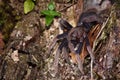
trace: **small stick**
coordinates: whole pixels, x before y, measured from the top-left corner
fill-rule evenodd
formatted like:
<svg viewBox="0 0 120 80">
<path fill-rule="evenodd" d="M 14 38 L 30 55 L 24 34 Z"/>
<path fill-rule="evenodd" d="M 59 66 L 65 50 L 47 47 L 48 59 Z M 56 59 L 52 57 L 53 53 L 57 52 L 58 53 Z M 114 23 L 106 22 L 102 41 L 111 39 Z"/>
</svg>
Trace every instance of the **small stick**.
<svg viewBox="0 0 120 80">
<path fill-rule="evenodd" d="M 93 60 L 91 58 L 91 80 L 95 80 L 93 78 Z"/>
</svg>

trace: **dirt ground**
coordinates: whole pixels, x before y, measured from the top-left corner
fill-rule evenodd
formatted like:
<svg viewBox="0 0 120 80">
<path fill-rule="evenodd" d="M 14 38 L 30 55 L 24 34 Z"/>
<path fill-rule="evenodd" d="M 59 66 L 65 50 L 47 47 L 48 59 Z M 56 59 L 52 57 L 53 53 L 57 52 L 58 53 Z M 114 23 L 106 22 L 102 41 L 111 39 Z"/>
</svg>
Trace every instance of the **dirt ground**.
<svg viewBox="0 0 120 80">
<path fill-rule="evenodd" d="M 41 15 L 40 11 L 46 9 L 48 4 L 51 0 L 36 0 L 35 7 L 30 13 L 26 14 L 24 14 L 23 5 L 25 0 L 11 0 L 3 1 L 5 0 L 0 0 L 0 49 L 2 49 L 4 44 L 4 50 L 0 50 L 0 80 L 90 80 L 90 56 L 88 55 L 85 59 L 83 66 L 84 66 L 85 75 L 82 75 L 77 66 L 77 65 L 71 62 L 71 58 L 68 59 L 68 61 L 65 61 L 64 56 L 62 53 L 59 58 L 59 63 L 58 72 L 56 76 L 54 76 L 52 71 L 54 59 L 55 52 L 57 48 L 59 45 L 59 43 L 56 45 L 54 51 L 50 54 L 47 53 L 50 44 L 53 40 L 54 37 L 63 32 L 60 30 L 59 23 L 59 19 L 62 18 L 66 20 L 72 25 L 75 27 L 76 24 L 75 19 L 75 13 L 74 8 L 77 4 L 77 0 L 55 0 L 56 10 L 60 12 L 62 16 L 59 18 L 55 18 L 53 23 L 52 24 L 49 29 L 46 29 L 45 22 L 45 18 L 40 16 Z M 119 49 L 120 43 L 120 18 L 119 11 L 120 13 L 120 8 L 117 4 L 114 9 L 109 13 L 105 12 L 105 14 L 101 13 L 104 18 L 104 24 L 107 20 L 109 16 L 110 17 L 105 28 L 103 30 L 99 39 L 99 41 L 95 51 L 95 57 L 96 63 L 94 63 L 93 71 L 94 79 L 95 80 L 120 80 L 120 47 Z"/>
</svg>

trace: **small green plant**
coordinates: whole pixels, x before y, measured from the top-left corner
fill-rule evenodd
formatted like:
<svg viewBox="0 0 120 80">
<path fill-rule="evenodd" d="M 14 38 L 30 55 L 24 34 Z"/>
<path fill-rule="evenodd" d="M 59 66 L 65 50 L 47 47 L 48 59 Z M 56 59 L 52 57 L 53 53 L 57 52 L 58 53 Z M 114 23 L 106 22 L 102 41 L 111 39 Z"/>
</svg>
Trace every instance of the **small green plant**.
<svg viewBox="0 0 120 80">
<path fill-rule="evenodd" d="M 53 21 L 54 17 L 59 16 L 60 16 L 60 13 L 56 11 L 55 10 L 55 5 L 53 1 L 51 1 L 48 5 L 48 10 L 43 10 L 42 9 L 41 14 L 45 15 L 45 22 L 47 27 L 50 26 L 50 25 Z"/>
<path fill-rule="evenodd" d="M 31 11 L 32 11 L 35 5 L 34 2 L 36 0 L 32 1 L 34 0 L 26 0 L 24 3 L 24 13 L 26 14 Z"/>
</svg>

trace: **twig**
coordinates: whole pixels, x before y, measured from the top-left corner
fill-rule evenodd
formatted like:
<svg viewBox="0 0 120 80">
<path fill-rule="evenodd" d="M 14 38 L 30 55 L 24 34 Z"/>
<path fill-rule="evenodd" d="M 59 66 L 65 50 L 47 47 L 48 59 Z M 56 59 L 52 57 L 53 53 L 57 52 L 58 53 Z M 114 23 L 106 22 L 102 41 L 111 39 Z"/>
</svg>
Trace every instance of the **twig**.
<svg viewBox="0 0 120 80">
<path fill-rule="evenodd" d="M 91 80 L 95 80 L 93 78 L 93 60 L 91 58 Z"/>
<path fill-rule="evenodd" d="M 77 3 L 72 3 L 74 4 L 71 4 L 65 7 L 58 11 L 61 12 L 63 11 L 76 4 Z"/>
<path fill-rule="evenodd" d="M 105 27 L 107 24 L 110 18 L 111 17 L 108 17 L 105 23 L 102 24 L 102 27 L 99 32 L 93 44 L 93 50 L 92 48 L 93 52 L 94 52 L 96 45 L 97 40 Z"/>
</svg>

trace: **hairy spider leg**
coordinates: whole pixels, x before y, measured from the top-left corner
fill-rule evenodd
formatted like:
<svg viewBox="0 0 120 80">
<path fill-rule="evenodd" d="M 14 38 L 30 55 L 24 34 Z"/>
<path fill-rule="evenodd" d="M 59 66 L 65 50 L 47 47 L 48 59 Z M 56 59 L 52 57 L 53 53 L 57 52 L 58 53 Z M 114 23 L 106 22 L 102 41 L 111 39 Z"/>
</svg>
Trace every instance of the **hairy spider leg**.
<svg viewBox="0 0 120 80">
<path fill-rule="evenodd" d="M 66 20 L 62 19 L 59 21 L 61 29 L 65 32 L 65 31 L 69 31 L 73 28 L 71 24 L 69 24 Z"/>
<path fill-rule="evenodd" d="M 88 35 L 88 37 L 90 44 L 91 48 L 93 48 L 93 44 L 96 39 L 97 36 L 100 30 L 101 26 L 101 24 L 97 24 L 92 27 L 90 28 L 93 28 L 89 31 L 87 35 Z M 84 60 L 84 59 L 88 54 L 85 43 L 83 45 L 83 49 L 80 55 L 80 56 L 83 62 Z M 87 24 L 86 23 L 86 25 L 87 25 Z"/>
<path fill-rule="evenodd" d="M 50 45 L 48 51 L 49 54 L 57 42 L 58 41 L 63 39 L 67 37 L 68 33 L 66 31 L 65 33 L 57 35 L 53 40 Z"/>
<path fill-rule="evenodd" d="M 93 26 L 93 24 L 85 22 L 83 22 L 83 24 L 86 30 L 86 34 L 87 32 L 88 34 Z"/>
<path fill-rule="evenodd" d="M 61 29 L 65 32 L 63 33 L 67 33 L 68 32 L 73 28 L 71 24 L 69 24 L 66 20 L 62 19 L 59 21 Z M 68 41 L 65 37 L 62 42 L 61 43 L 61 44 L 64 43 L 64 46 L 62 48 L 62 52 L 66 61 L 68 62 Z"/>
<path fill-rule="evenodd" d="M 60 34 L 56 36 L 53 40 L 53 41 L 50 45 L 49 50 L 48 48 L 48 52 L 49 54 L 57 42 L 58 41 L 63 39 L 67 37 L 68 33 L 68 31 L 72 29 L 72 25 L 71 25 L 65 20 L 62 19 L 59 21 L 60 25 L 60 26 L 64 32 L 63 34 Z"/>
<path fill-rule="evenodd" d="M 93 46 L 93 43 L 96 39 L 98 33 L 99 33 L 101 26 L 100 28 L 100 24 L 98 24 L 94 27 L 96 28 L 93 28 L 93 29 L 89 35 L 89 37 L 91 36 L 93 38 L 89 38 L 86 36 L 85 38 L 86 46 L 87 50 L 90 55 L 91 59 L 91 80 L 93 80 L 93 63 L 95 59 L 95 57 L 92 50 Z M 91 45 L 90 43 L 91 41 Z"/>
<path fill-rule="evenodd" d="M 93 80 L 93 63 L 95 58 L 91 47 L 90 44 L 89 40 L 87 36 L 85 36 L 86 47 L 89 54 L 90 54 L 91 60 L 91 69 L 90 67 L 91 71 L 91 80 Z"/>
<path fill-rule="evenodd" d="M 86 12 L 83 12 L 79 18 L 77 25 L 78 26 L 83 25 L 88 31 L 89 33 L 89 29 L 90 30 L 92 26 L 94 26 L 99 23 L 100 25 L 103 21 L 102 18 L 96 13 L 96 9 L 94 10 L 95 9 L 91 9 Z"/>
<path fill-rule="evenodd" d="M 98 24 L 94 27 L 96 28 L 93 28 L 93 29 L 89 35 L 88 34 L 89 38 L 87 36 L 86 39 L 86 46 L 87 50 L 90 55 L 91 59 L 91 80 L 93 80 L 93 64 L 95 60 L 95 58 L 92 48 L 94 47 L 93 44 L 96 39 L 97 36 L 99 32 L 101 27 L 100 24 Z M 92 38 L 90 38 L 91 35 Z M 88 41 L 89 39 L 89 43 Z M 90 44 L 90 42 L 91 42 L 91 43 Z"/>
<path fill-rule="evenodd" d="M 92 49 L 90 45 L 90 42 L 87 36 L 87 35 L 84 36 L 86 45 L 87 50 L 90 55 L 91 59 L 94 60 L 95 59 L 93 54 Z"/>
<path fill-rule="evenodd" d="M 69 62 L 69 55 L 67 54 L 69 54 L 68 41 L 67 39 L 62 39 L 66 42 L 65 43 L 62 49 L 62 53 L 65 60 L 65 61 Z"/>
<path fill-rule="evenodd" d="M 81 52 L 83 47 L 83 41 L 85 41 L 81 38 L 79 43 L 78 46 L 77 50 L 75 51 L 76 53 L 76 60 L 78 64 L 78 67 L 82 74 L 84 74 L 83 67 L 83 63 L 79 55 L 80 55 Z"/>
<path fill-rule="evenodd" d="M 83 75 L 84 73 L 83 68 L 83 64 L 81 59 L 79 55 L 80 55 L 81 51 L 82 51 L 84 39 L 83 41 L 83 35 L 84 31 L 82 27 L 77 27 L 72 29 L 71 30 L 68 35 L 68 39 L 67 37 L 68 41 L 68 45 L 71 52 L 72 53 L 76 54 L 75 55 L 74 58 L 75 56 L 75 61 L 77 62 L 79 70 L 80 70 Z M 77 41 L 77 44 L 75 43 L 76 44 L 72 43 L 72 40 Z"/>
<path fill-rule="evenodd" d="M 65 62 L 69 63 L 69 57 L 68 53 L 69 55 L 68 48 L 69 47 L 63 47 L 62 52 L 63 56 L 65 60 Z"/>
<path fill-rule="evenodd" d="M 55 56 L 54 60 L 55 58 L 54 63 L 55 75 L 58 71 L 58 66 L 59 56 L 61 52 L 62 51 L 66 58 L 66 60 L 68 60 L 68 56 L 67 52 L 68 54 L 67 50 L 68 42 L 66 38 L 68 34 L 68 31 L 72 29 L 72 26 L 66 21 L 62 19 L 60 21 L 60 26 L 64 32 L 64 33 L 57 36 L 56 36 L 51 44 L 51 45 L 48 51 L 50 52 L 57 42 L 58 40 L 62 40 L 62 43 L 61 41 L 60 45 L 57 50 Z"/>
<path fill-rule="evenodd" d="M 96 35 L 97 36 L 99 32 L 101 27 L 100 24 L 96 24 L 98 25 L 93 26 L 91 31 L 88 33 L 88 37 L 90 44 L 91 48 L 93 48 L 93 44 L 96 39 Z M 85 58 L 88 54 L 88 52 L 86 48 L 86 44 L 87 43 L 83 42 L 83 46 L 82 51 L 80 55 L 80 57 L 82 60 L 83 63 Z M 74 54 L 73 53 L 69 54 L 73 56 L 72 60 L 75 62 L 76 62 L 74 58 Z"/>
<path fill-rule="evenodd" d="M 67 39 L 63 39 L 61 43 L 60 44 L 60 45 L 57 50 L 54 58 L 55 60 L 54 61 L 54 65 L 53 66 L 55 70 L 55 75 L 58 71 L 58 68 L 59 56 L 64 46 L 65 48 L 67 44 L 66 41 L 67 43 Z"/>
</svg>

